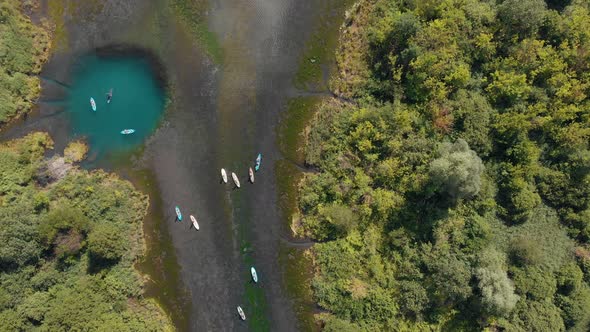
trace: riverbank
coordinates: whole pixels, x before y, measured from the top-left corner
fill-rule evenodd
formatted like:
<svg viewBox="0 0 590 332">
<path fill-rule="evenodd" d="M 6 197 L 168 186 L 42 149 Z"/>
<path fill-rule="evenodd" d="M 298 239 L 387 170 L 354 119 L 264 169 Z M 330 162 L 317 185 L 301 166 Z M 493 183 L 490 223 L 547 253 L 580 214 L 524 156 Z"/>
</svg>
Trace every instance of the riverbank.
<svg viewBox="0 0 590 332">
<path fill-rule="evenodd" d="M 329 1 L 321 4 L 322 9 L 313 18 L 313 32 L 307 41 L 298 61 L 298 68 L 293 78 L 293 84 L 298 89 L 297 96 L 289 98 L 277 129 L 277 144 L 282 157 L 275 165 L 277 179 L 278 201 L 281 213 L 283 232 L 279 258 L 283 269 L 283 282 L 286 290 L 293 300 L 294 309 L 298 318 L 300 331 L 321 331 L 321 324 L 315 316 L 319 311 L 313 294 L 312 283 L 316 269 L 313 260 L 313 243 L 301 229 L 301 215 L 298 206 L 301 185 L 306 173 L 315 171 L 307 167 L 305 160 L 306 139 L 310 124 L 319 106 L 333 95 L 329 90 L 330 79 L 337 69 L 336 53 L 341 27 L 345 19 L 345 13 L 354 1 Z"/>
</svg>

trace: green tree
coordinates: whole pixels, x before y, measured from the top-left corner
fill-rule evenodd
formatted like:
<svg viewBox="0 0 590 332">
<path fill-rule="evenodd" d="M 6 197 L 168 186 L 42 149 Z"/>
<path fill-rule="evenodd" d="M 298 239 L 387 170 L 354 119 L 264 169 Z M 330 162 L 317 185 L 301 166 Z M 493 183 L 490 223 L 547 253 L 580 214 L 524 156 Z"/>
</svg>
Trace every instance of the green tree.
<svg viewBox="0 0 590 332">
<path fill-rule="evenodd" d="M 582 284 L 583 280 L 583 273 L 576 263 L 572 262 L 564 265 L 560 270 L 556 272 L 556 277 L 558 289 L 561 294 L 568 295 L 580 288 Z"/>
<path fill-rule="evenodd" d="M 568 296 L 558 295 L 557 294 L 556 299 L 557 306 L 562 310 L 562 316 L 566 326 L 568 329 L 574 327 L 580 330 L 587 330 L 590 319 L 590 311 L 587 309 L 590 308 L 590 288 L 585 284 Z"/>
<path fill-rule="evenodd" d="M 423 315 L 423 312 L 427 309 L 428 301 L 428 295 L 425 288 L 421 286 L 421 284 L 415 281 L 401 281 L 399 284 L 399 292 L 404 296 L 400 296 L 398 301 L 400 310 L 401 312 L 410 317 L 421 319 Z"/>
<path fill-rule="evenodd" d="M 552 332 L 565 331 L 565 326 L 559 310 L 554 304 L 549 301 L 520 301 L 515 314 L 518 317 L 517 322 L 519 322 L 522 330 L 534 332 Z"/>
<path fill-rule="evenodd" d="M 122 257 L 127 249 L 127 242 L 125 238 L 125 233 L 121 228 L 114 225 L 104 223 L 95 226 L 88 236 L 88 249 L 91 254 L 97 258 L 105 260 L 116 260 Z"/>
<path fill-rule="evenodd" d="M 517 293 L 523 295 L 532 300 L 541 301 L 549 299 L 552 299 L 557 289 L 557 286 L 555 278 L 539 267 L 527 267 L 523 269 L 519 268 L 510 269 L 510 273 L 514 281 Z"/>
<path fill-rule="evenodd" d="M 534 35 L 542 25 L 546 14 L 546 3 L 542 0 L 505 0 L 498 8 L 498 16 L 504 28 L 511 34 L 516 34 L 522 38 Z"/>
<path fill-rule="evenodd" d="M 515 306 L 519 298 L 514 292 L 514 286 L 504 269 L 505 263 L 505 258 L 503 254 L 493 249 L 488 249 L 479 256 L 479 266 L 475 270 L 475 275 L 478 281 L 478 287 L 481 294 L 481 303 L 486 312 L 493 315 L 504 316 L 511 312 Z"/>
<path fill-rule="evenodd" d="M 468 263 L 454 256 L 447 254 L 437 255 L 431 258 L 431 262 L 427 263 L 431 272 L 430 275 L 434 288 L 434 295 L 439 299 L 439 305 L 449 304 L 447 303 L 466 300 L 472 293 L 470 282 L 472 275 L 470 267 Z"/>
<path fill-rule="evenodd" d="M 328 223 L 332 225 L 335 231 L 334 232 L 336 236 L 345 236 L 348 232 L 352 230 L 356 227 L 357 223 L 357 218 L 354 213 L 349 207 L 339 204 L 332 204 L 320 208 L 319 215 Z"/>
<path fill-rule="evenodd" d="M 458 198 L 471 198 L 479 192 L 481 185 L 481 175 L 484 170 L 484 166 L 481 160 L 474 151 L 470 149 L 467 143 L 463 139 L 458 139 L 454 144 L 443 143 L 439 149 L 439 157 L 431 162 L 430 167 L 430 172 L 432 180 L 435 184 L 444 189 L 451 197 Z"/>
</svg>

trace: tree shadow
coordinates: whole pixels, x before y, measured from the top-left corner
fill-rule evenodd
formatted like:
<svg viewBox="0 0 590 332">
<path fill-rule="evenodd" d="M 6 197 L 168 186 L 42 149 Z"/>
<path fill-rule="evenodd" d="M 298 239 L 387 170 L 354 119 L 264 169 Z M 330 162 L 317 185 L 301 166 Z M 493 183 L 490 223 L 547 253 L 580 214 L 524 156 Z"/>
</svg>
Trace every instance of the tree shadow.
<svg viewBox="0 0 590 332">
<path fill-rule="evenodd" d="M 87 273 L 92 275 L 100 272 L 103 270 L 107 269 L 119 263 L 120 262 L 120 258 L 116 259 L 106 259 L 95 255 L 90 252 L 88 253 L 89 261 L 88 267 L 87 269 Z"/>
</svg>

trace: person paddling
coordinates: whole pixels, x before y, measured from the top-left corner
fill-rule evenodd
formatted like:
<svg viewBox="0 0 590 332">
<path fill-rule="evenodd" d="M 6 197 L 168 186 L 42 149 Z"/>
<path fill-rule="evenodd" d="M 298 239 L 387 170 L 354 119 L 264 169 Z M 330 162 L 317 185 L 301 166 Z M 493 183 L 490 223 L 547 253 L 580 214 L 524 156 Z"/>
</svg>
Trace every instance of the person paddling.
<svg viewBox="0 0 590 332">
<path fill-rule="evenodd" d="M 110 102 L 112 98 L 112 95 L 113 89 L 111 88 L 107 94 L 107 103 L 111 103 Z"/>
</svg>

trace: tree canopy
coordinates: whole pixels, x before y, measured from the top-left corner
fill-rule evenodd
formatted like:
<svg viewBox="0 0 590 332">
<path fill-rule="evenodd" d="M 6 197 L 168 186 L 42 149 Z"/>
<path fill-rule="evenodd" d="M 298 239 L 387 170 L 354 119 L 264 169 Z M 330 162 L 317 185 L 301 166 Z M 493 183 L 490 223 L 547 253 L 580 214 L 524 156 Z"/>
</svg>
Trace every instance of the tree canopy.
<svg viewBox="0 0 590 332">
<path fill-rule="evenodd" d="M 8 121 L 19 114 L 29 111 L 40 92 L 40 82 L 36 75 L 40 73 L 42 65 L 48 58 L 49 40 L 47 29 L 34 25 L 28 17 L 21 12 L 21 7 L 26 5 L 20 1 L 0 1 L 0 123 Z"/>
<path fill-rule="evenodd" d="M 329 84 L 337 98 L 325 98 L 306 132 L 306 163 L 318 171 L 305 174 L 299 186 L 299 212 L 303 233 L 318 242 L 312 247 L 316 272 L 312 287 L 318 304 L 328 312 L 318 316 L 328 330 L 513 330 L 556 331 L 589 329 L 588 291 L 590 279 L 590 55 L 590 4 L 587 0 L 557 1 L 529 0 L 516 1 L 452 0 L 420 1 L 361 0 L 350 9 L 341 31 L 336 58 L 338 69 Z"/>
<path fill-rule="evenodd" d="M 142 219 L 147 207 L 147 198 L 133 189 L 131 184 L 103 171 L 89 172 L 74 168 L 63 178 L 49 183 L 40 180 L 40 175 L 46 167 L 45 152 L 53 144 L 48 134 L 34 133 L 23 138 L 0 144 L 0 286 L 0 331 L 119 331 L 172 330 L 172 325 L 162 310 L 154 301 L 143 298 L 143 280 L 133 265 L 143 252 Z"/>
</svg>

